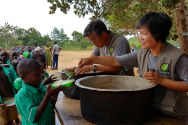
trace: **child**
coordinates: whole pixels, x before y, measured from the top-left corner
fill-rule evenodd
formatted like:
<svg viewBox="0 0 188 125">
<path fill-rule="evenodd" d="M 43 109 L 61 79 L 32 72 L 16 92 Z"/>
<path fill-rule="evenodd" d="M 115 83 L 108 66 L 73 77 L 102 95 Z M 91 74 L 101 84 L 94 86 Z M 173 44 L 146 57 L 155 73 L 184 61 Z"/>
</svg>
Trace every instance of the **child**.
<svg viewBox="0 0 188 125">
<path fill-rule="evenodd" d="M 46 71 L 46 59 L 44 55 L 42 54 L 34 54 L 32 57 L 32 59 L 36 60 L 42 63 L 43 65 L 44 73 L 46 78 L 50 77 L 49 76 L 49 75 Z"/>
<path fill-rule="evenodd" d="M 46 71 L 46 59 L 44 55 L 42 54 L 35 54 L 32 56 L 32 60 L 33 59 L 42 63 L 43 71 L 44 75 L 43 76 L 45 77 L 42 77 L 42 81 L 41 84 L 45 85 L 45 83 L 43 83 L 43 81 L 47 78 L 49 78 L 49 75 Z M 48 80 L 51 80 L 51 82 L 55 82 L 57 79 L 56 78 L 58 77 L 54 77 Z"/>
<path fill-rule="evenodd" d="M 11 61 L 11 65 L 12 65 L 16 73 L 17 73 L 17 66 L 20 61 L 17 59 L 15 59 Z"/>
<path fill-rule="evenodd" d="M 11 51 L 10 50 L 9 55 L 10 62 L 15 59 L 18 59 L 18 56 L 16 52 L 15 51 Z"/>
<path fill-rule="evenodd" d="M 0 51 L 0 54 L 1 60 L 3 64 L 7 64 L 7 61 L 9 62 L 11 61 L 8 61 L 9 59 L 9 54 L 5 51 Z"/>
<path fill-rule="evenodd" d="M 30 60 L 33 55 L 32 50 L 29 46 L 28 51 L 29 55 L 28 53 Z"/>
<path fill-rule="evenodd" d="M 40 62 L 43 70 L 42 71 L 42 77 L 41 84 L 46 86 L 46 83 L 43 83 L 45 80 L 46 79 L 48 78 L 51 83 L 55 82 L 56 81 L 56 77 L 54 78 L 49 77 L 49 74 L 47 73 L 45 68 L 46 64 L 46 60 L 44 56 L 45 55 L 39 54 L 35 54 L 32 56 L 32 60 L 33 59 L 39 62 Z M 15 80 L 14 85 L 14 86 L 18 92 L 22 87 L 22 80 L 19 78 Z"/>
<path fill-rule="evenodd" d="M 126 69 L 132 68 L 134 67 L 138 67 L 138 72 L 140 76 L 146 79 L 150 80 L 149 83 L 155 83 L 159 85 L 156 88 L 153 105 L 156 110 L 162 113 L 172 116 L 176 116 L 184 120 L 188 121 L 188 98 L 187 94 L 188 88 L 188 65 L 187 67 L 188 58 L 181 50 L 171 44 L 166 42 L 166 39 L 169 34 L 169 31 L 172 25 L 172 21 L 170 19 L 168 15 L 160 13 L 154 12 L 149 12 L 140 19 L 137 24 L 137 28 L 139 31 L 140 36 L 139 36 L 141 44 L 143 49 L 140 49 L 129 54 L 126 54 L 122 56 L 112 57 L 97 57 L 93 59 L 89 58 L 81 59 L 79 63 L 79 67 L 83 67 L 84 65 L 93 64 L 99 64 L 111 66 L 122 66 Z M 79 74 L 79 68 L 76 73 Z M 153 70 L 155 72 L 149 72 Z"/>
<path fill-rule="evenodd" d="M 9 64 L 11 66 L 8 68 L 12 68 L 13 69 L 15 74 L 16 74 L 16 73 L 13 66 L 10 64 L 9 55 L 6 51 L 0 51 L 0 57 L 2 61 L 2 64 Z"/>
<path fill-rule="evenodd" d="M 31 59 L 25 59 L 27 60 L 22 60 L 18 65 L 17 71 L 18 70 L 19 75 L 24 82 L 22 84 L 23 86 L 15 97 L 15 102 L 18 112 L 21 116 L 22 121 L 22 125 L 32 125 L 36 124 L 51 125 L 54 123 L 53 112 L 53 106 L 55 106 L 56 101 L 58 93 L 64 89 L 65 88 L 60 86 L 56 88 L 51 88 L 51 85 L 47 86 L 47 91 L 42 84 L 41 86 L 41 75 L 42 71 L 40 63 L 35 60 Z"/>
<path fill-rule="evenodd" d="M 10 68 L 8 64 L 4 64 L 0 64 L 0 125 L 11 124 L 13 124 L 13 120 L 15 120 L 17 124 L 20 122 L 19 117 L 18 119 L 18 114 L 17 109 L 15 105 L 9 106 L 6 104 L 4 104 L 5 101 L 15 96 L 16 93 L 15 90 L 13 86 L 13 82 L 17 77 L 17 76 L 12 68 Z M 0 62 L 2 63 L 2 61 Z"/>
</svg>

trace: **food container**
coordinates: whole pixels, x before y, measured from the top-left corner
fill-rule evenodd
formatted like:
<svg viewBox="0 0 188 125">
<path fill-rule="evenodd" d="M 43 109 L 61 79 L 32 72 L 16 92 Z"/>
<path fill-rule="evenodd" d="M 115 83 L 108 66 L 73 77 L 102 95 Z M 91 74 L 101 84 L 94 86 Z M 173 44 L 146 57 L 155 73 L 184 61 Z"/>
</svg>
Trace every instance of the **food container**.
<svg viewBox="0 0 188 125">
<path fill-rule="evenodd" d="M 82 78 L 88 76 L 104 75 L 113 75 L 113 73 L 99 72 L 98 71 L 94 73 L 93 71 L 85 73 L 86 74 L 78 74 L 76 77 L 75 75 L 69 78 L 70 77 L 66 75 L 64 71 L 65 71 L 65 69 L 62 69 L 58 71 L 62 74 L 61 75 L 62 80 L 67 80 L 68 78 L 70 79 L 74 79 L 75 81 L 80 78 Z M 63 92 L 67 97 L 75 99 L 80 99 L 80 96 L 79 87 L 75 85 L 75 82 L 73 82 L 70 87 L 65 88 L 63 91 Z"/>
<path fill-rule="evenodd" d="M 97 76 L 93 76 L 81 78 L 75 81 L 76 85 L 80 88 L 80 104 L 82 116 L 87 120 L 95 124 L 104 124 L 108 125 L 113 124 L 118 124 L 135 125 L 142 124 L 148 120 L 152 116 L 153 110 L 152 105 L 154 93 L 154 87 L 157 85 L 153 83 L 148 83 L 148 80 L 138 77 L 130 76 L 101 75 Z"/>
</svg>

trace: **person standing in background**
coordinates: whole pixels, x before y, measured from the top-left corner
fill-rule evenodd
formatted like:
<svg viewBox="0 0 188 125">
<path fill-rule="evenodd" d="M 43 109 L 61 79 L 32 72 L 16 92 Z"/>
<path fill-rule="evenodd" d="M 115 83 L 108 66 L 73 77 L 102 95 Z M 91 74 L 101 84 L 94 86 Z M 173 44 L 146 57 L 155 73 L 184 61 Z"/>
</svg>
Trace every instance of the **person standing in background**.
<svg viewBox="0 0 188 125">
<path fill-rule="evenodd" d="M 48 46 L 50 45 L 47 43 L 46 42 L 46 47 L 44 48 L 46 51 L 47 58 L 46 63 L 46 68 L 48 68 L 48 66 L 51 66 L 52 69 L 52 48 Z"/>
<path fill-rule="evenodd" d="M 53 52 L 52 56 L 53 54 L 53 67 L 50 69 L 53 70 L 58 69 L 58 60 L 59 52 L 61 49 L 57 44 L 57 43 L 58 42 L 54 41 Z"/>
<path fill-rule="evenodd" d="M 36 43 L 34 43 L 34 47 L 35 49 L 39 48 L 38 44 Z"/>
<path fill-rule="evenodd" d="M 134 46 L 132 46 L 132 53 L 135 49 Z"/>
</svg>

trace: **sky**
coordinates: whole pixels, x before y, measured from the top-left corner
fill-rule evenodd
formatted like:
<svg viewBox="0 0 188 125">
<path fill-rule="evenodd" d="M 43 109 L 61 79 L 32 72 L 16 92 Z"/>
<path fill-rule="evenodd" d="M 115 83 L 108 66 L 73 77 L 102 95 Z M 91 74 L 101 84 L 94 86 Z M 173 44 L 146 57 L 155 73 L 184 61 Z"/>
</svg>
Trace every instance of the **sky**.
<svg viewBox="0 0 188 125">
<path fill-rule="evenodd" d="M 52 5 L 46 1 L 48 0 L 0 0 L 0 26 L 4 26 L 4 25 L 7 21 L 10 25 L 17 26 L 20 28 L 23 28 L 27 30 L 32 27 L 33 27 L 38 31 L 40 32 L 42 36 L 46 35 L 46 34 L 50 35 L 54 28 L 55 27 L 59 29 L 63 28 L 65 33 L 68 37 L 72 39 L 71 35 L 73 31 L 77 31 L 81 33 L 83 33 L 85 27 L 86 27 L 90 20 L 88 19 L 92 16 L 91 15 L 84 18 L 82 17 L 80 18 L 70 11 L 66 14 L 62 13 L 59 9 L 57 9 L 55 14 L 49 14 L 49 7 Z M 130 36 L 126 36 L 127 39 Z"/>
<path fill-rule="evenodd" d="M 49 12 L 51 4 L 46 1 L 48 0 L 0 0 L 0 26 L 4 26 L 5 22 L 8 22 L 10 25 L 17 26 L 20 28 L 23 28 L 27 30 L 32 27 L 33 27 L 38 31 L 40 32 L 42 36 L 48 34 L 50 35 L 54 28 L 55 27 L 59 29 L 63 28 L 65 33 L 69 37 L 72 39 L 71 35 L 73 31 L 77 31 L 81 33 L 83 33 L 83 31 L 86 26 L 89 22 L 89 16 L 84 17 L 80 18 L 74 14 L 75 13 L 69 11 L 68 14 L 61 13 L 59 9 L 57 9 L 55 14 L 51 15 Z"/>
</svg>

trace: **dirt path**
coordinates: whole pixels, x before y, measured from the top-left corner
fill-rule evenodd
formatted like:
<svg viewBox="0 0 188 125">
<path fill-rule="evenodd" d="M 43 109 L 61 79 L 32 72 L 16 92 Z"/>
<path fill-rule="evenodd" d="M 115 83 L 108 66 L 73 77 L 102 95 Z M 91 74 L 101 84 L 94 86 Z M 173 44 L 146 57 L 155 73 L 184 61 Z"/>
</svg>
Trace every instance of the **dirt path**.
<svg viewBox="0 0 188 125">
<path fill-rule="evenodd" d="M 58 66 L 59 64 L 58 69 L 61 69 L 71 67 L 77 66 L 80 59 L 80 58 L 89 57 L 91 55 L 92 51 L 61 51 L 59 57 L 58 64 Z M 58 70 L 50 70 L 48 67 L 47 71 L 48 73 L 53 72 L 58 72 Z M 137 68 L 135 68 L 135 73 L 137 70 Z M 137 76 L 138 76 L 137 72 L 136 75 Z"/>
</svg>

